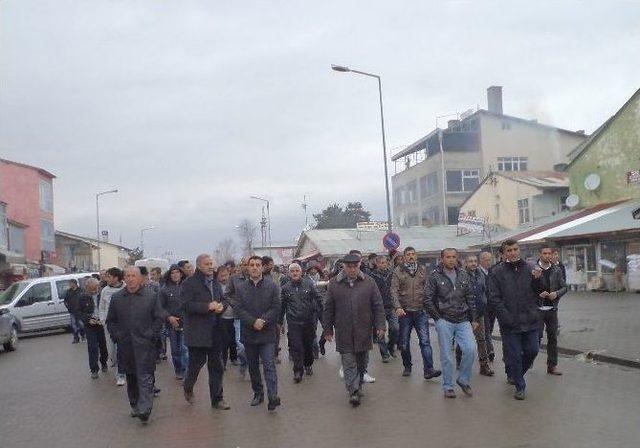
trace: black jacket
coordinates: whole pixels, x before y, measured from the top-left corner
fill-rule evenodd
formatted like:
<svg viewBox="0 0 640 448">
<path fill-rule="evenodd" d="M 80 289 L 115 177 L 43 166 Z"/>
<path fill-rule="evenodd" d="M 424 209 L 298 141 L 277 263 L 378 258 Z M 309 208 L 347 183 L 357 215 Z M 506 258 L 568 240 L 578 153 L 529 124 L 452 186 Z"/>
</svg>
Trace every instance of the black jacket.
<svg viewBox="0 0 640 448">
<path fill-rule="evenodd" d="M 151 290 L 142 286 L 137 292 L 131 294 L 126 288 L 114 294 L 110 302 L 106 323 L 109 334 L 118 346 L 117 355 L 119 368 L 123 369 L 125 374 L 152 374 L 155 370 L 155 363 L 157 355 L 156 340 L 158 334 L 167 315 L 161 306 L 157 295 Z"/>
<path fill-rule="evenodd" d="M 477 319 L 475 307 L 475 298 L 472 291 L 469 276 L 463 269 L 455 268 L 457 273 L 455 286 L 445 273 L 442 266 L 438 266 L 431 274 L 428 278 L 425 286 L 424 307 L 430 316 L 435 320 L 443 318 L 447 321 L 454 323 L 459 323 L 465 321 L 474 321 Z"/>
<path fill-rule="evenodd" d="M 375 269 L 370 271 L 370 275 L 373 279 L 378 287 L 380 292 L 385 310 L 388 311 L 393 310 L 393 302 L 390 291 L 393 272 L 393 270 L 382 271 Z"/>
<path fill-rule="evenodd" d="M 487 303 L 487 296 L 486 291 L 487 277 L 479 267 L 471 271 L 467 270 L 471 284 L 471 290 L 474 296 L 474 300 L 477 316 L 482 316 L 484 315 Z"/>
<path fill-rule="evenodd" d="M 169 315 L 177 317 L 183 320 L 184 318 L 184 311 L 181 300 L 180 293 L 181 288 L 179 284 L 169 282 L 163 286 L 159 293 L 160 301 L 162 306 Z"/>
<path fill-rule="evenodd" d="M 233 306 L 236 315 L 241 321 L 241 342 L 248 344 L 258 344 L 275 343 L 278 329 L 278 322 L 281 309 L 279 286 L 269 277 L 264 277 L 256 284 L 250 279 L 236 283 L 235 299 Z M 267 324 L 259 331 L 254 329 L 253 325 L 258 318 L 263 319 Z"/>
<path fill-rule="evenodd" d="M 79 300 L 80 296 L 84 293 L 82 289 L 78 287 L 79 288 L 73 289 L 69 288 L 66 292 L 63 299 L 65 307 L 66 307 L 70 314 L 77 314 L 79 305 Z"/>
<path fill-rule="evenodd" d="M 552 306 L 557 309 L 559 300 L 567 291 L 567 289 L 562 270 L 559 265 L 554 265 L 553 262 L 547 270 L 544 269 L 538 259 L 538 266 L 543 270 L 543 274 L 540 280 L 540 285 L 541 291 L 553 292 L 557 292 L 557 298 L 554 300 L 545 299 L 540 301 L 543 306 Z"/>
<path fill-rule="evenodd" d="M 538 291 L 540 291 L 540 280 L 534 279 L 532 273 L 535 267 L 521 259 L 516 262 L 505 262 L 495 266 L 492 270 L 489 278 L 490 290 L 489 302 L 499 321 L 501 332 L 507 334 L 527 332 L 538 328 L 540 317 L 538 306 Z"/>
<path fill-rule="evenodd" d="M 96 306 L 91 295 L 84 293 L 78 297 L 77 308 L 76 313 L 85 325 L 89 325 L 89 321 L 94 313 Z M 99 301 L 99 295 L 98 298 Z"/>
<path fill-rule="evenodd" d="M 184 333 L 186 345 L 190 347 L 211 347 L 213 343 L 214 331 L 217 337 L 223 338 L 221 333 L 215 331 L 221 328 L 220 324 L 221 314 L 215 313 L 209 310 L 209 304 L 214 301 L 222 303 L 225 309 L 227 305 L 227 301 L 223 294 L 220 284 L 214 279 L 212 283 L 212 290 L 207 286 L 206 277 L 198 268 L 194 275 L 188 278 L 181 284 L 180 291 L 180 299 L 184 312 Z"/>
<path fill-rule="evenodd" d="M 281 301 L 280 324 L 282 324 L 285 313 L 289 324 L 316 324 L 316 319 L 322 308 L 321 296 L 316 289 L 313 281 L 303 276 L 299 281 L 295 282 L 292 280 L 288 281 L 281 289 Z"/>
</svg>

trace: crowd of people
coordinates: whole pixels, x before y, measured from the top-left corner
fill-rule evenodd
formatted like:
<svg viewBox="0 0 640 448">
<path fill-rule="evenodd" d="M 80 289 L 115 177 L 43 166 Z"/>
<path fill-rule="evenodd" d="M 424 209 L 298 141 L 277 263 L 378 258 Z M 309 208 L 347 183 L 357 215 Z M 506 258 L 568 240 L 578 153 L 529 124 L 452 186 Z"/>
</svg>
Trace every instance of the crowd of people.
<svg viewBox="0 0 640 448">
<path fill-rule="evenodd" d="M 547 373 L 561 376 L 557 366 L 558 301 L 567 290 L 563 267 L 554 248 L 543 247 L 535 263 L 521 259 L 518 242 L 509 239 L 501 244 L 497 263 L 489 251 L 459 257 L 457 249 L 443 248 L 435 270 L 418 263 L 416 250 L 410 246 L 393 256 L 372 254 L 365 258 L 356 249 L 345 255 L 330 272 L 294 260 L 288 267 L 276 267 L 270 257 L 250 256 L 236 265 L 232 260 L 218 267 L 211 256 L 202 253 L 195 261 L 195 268 L 185 259 L 165 271 L 134 266 L 108 269 L 96 278 L 86 278 L 82 289 L 75 280 L 64 298 L 73 320 L 74 344 L 86 338 L 92 379 L 115 368 L 117 386 L 126 386 L 132 417 L 148 422 L 155 396 L 160 392 L 155 383 L 155 368 L 166 356 L 168 339 L 175 378 L 181 380 L 185 401 L 194 403 L 194 386 L 203 367 L 207 366 L 211 407 L 224 411 L 230 408 L 223 391 L 223 377 L 228 364 L 238 367 L 241 376 L 250 375 L 252 393 L 250 406 L 261 406 L 267 393 L 267 410 L 274 411 L 281 403 L 276 365 L 280 363 L 280 336 L 286 330 L 293 383 L 313 374 L 314 360 L 325 354 L 326 343 L 334 343 L 342 362 L 341 373 L 351 406 L 361 405 L 364 383 L 376 381 L 368 373 L 369 353 L 377 342 L 383 364 L 400 354 L 403 365 L 402 376 L 412 376 L 411 333 L 416 332 L 425 381 L 440 377 L 444 398 L 456 398 L 456 386 L 467 396 L 474 396 L 471 384 L 473 364 L 478 357 L 480 375 L 493 376 L 494 350 L 492 335 L 497 319 L 502 341 L 502 357 L 508 382 L 515 387 L 514 399 L 525 400 L 525 374 L 536 358 L 545 328 L 547 336 Z M 438 339 L 440 368 L 435 368 L 428 321 L 432 318 Z"/>
</svg>

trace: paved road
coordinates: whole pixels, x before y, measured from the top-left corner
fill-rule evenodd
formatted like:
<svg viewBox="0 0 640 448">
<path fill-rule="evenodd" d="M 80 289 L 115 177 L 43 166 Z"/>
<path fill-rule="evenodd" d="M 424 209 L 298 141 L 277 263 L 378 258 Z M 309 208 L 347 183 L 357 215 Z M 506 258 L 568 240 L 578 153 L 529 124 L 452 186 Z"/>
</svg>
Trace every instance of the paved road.
<svg viewBox="0 0 640 448">
<path fill-rule="evenodd" d="M 68 447 L 156 447 L 365 447 L 369 448 L 401 446 L 502 447 L 636 447 L 640 431 L 637 412 L 640 407 L 640 371 L 607 365 L 583 364 L 571 358 L 562 358 L 560 364 L 565 373 L 563 377 L 548 377 L 544 371 L 544 356 L 529 376 L 529 396 L 525 402 L 516 402 L 502 372 L 496 378 L 474 377 L 475 397 L 444 400 L 439 382 L 422 380 L 417 371 L 412 378 L 401 378 L 401 360 L 388 364 L 381 364 L 378 353 L 373 353 L 371 371 L 378 381 L 367 387 L 363 405 L 357 409 L 349 407 L 344 387 L 337 377 L 338 358 L 332 351 L 316 363 L 316 374 L 299 385 L 292 384 L 288 361 L 279 366 L 282 406 L 276 414 L 269 414 L 265 408 L 251 408 L 248 404 L 251 395 L 249 382 L 240 380 L 233 366 L 225 378 L 225 396 L 233 408 L 226 412 L 210 410 L 207 397 L 206 372 L 202 372 L 196 391 L 197 402 L 191 406 L 185 403 L 179 386 L 166 362 L 158 366 L 157 383 L 163 390 L 155 405 L 150 424 L 146 427 L 130 418 L 125 389 L 114 386 L 111 374 L 92 381 L 88 374 L 86 344 L 71 345 L 71 335 L 59 334 L 20 340 L 19 351 L 11 353 L 0 352 L 0 444 L 1 448 Z"/>
</svg>

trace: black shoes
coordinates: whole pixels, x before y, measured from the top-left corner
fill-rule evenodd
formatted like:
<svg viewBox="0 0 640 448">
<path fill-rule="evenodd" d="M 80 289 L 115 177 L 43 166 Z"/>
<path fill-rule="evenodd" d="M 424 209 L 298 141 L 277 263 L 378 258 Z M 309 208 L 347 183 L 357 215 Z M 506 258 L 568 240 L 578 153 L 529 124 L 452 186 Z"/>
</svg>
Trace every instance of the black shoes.
<svg viewBox="0 0 640 448">
<path fill-rule="evenodd" d="M 442 372 L 440 370 L 430 369 L 424 372 L 424 379 L 428 380 L 434 378 L 438 377 L 440 376 Z"/>
<path fill-rule="evenodd" d="M 354 407 L 356 407 L 360 405 L 360 395 L 357 391 L 350 395 L 349 403 Z"/>
<path fill-rule="evenodd" d="M 490 376 L 494 376 L 495 372 L 492 370 L 488 364 L 485 364 L 481 366 L 480 371 L 480 375 L 492 377 Z"/>
<path fill-rule="evenodd" d="M 402 374 L 403 377 L 407 377 L 411 376 L 411 368 L 409 368 L 405 367 Z"/>
<path fill-rule="evenodd" d="M 223 399 L 222 399 L 215 403 L 212 403 L 212 407 L 215 409 L 222 410 L 228 410 L 230 409 L 230 405 Z"/>
<path fill-rule="evenodd" d="M 98 379 L 99 377 L 98 371 L 94 371 L 96 372 L 91 372 L 91 378 L 94 379 Z"/>
<path fill-rule="evenodd" d="M 389 363 L 390 359 L 390 356 L 382 356 L 382 362 L 385 363 Z"/>
<path fill-rule="evenodd" d="M 514 385 L 516 384 L 514 379 L 512 377 L 508 376 L 507 377 L 507 383 L 510 385 Z"/>
<path fill-rule="evenodd" d="M 138 414 L 137 416 L 140 420 L 141 422 L 145 424 L 148 422 L 150 415 L 150 410 L 149 412 Z"/>
<path fill-rule="evenodd" d="M 471 397 L 473 396 L 473 392 L 471 387 L 469 386 L 471 385 L 461 383 L 458 379 L 456 382 L 458 385 L 467 396 Z"/>
<path fill-rule="evenodd" d="M 257 406 L 264 402 L 264 395 L 262 394 L 254 394 L 254 396 L 250 404 L 252 406 Z"/>
<path fill-rule="evenodd" d="M 102 365 L 101 371 L 104 373 L 107 373 L 108 371 L 108 367 L 105 363 L 105 365 Z"/>
<path fill-rule="evenodd" d="M 189 391 L 186 389 L 184 389 L 184 397 L 186 401 L 190 404 L 193 404 L 194 400 L 194 396 L 193 391 Z"/>
<path fill-rule="evenodd" d="M 313 371 L 312 366 L 309 366 L 305 367 L 305 373 L 307 376 L 311 376 L 313 375 Z"/>
<path fill-rule="evenodd" d="M 161 389 L 157 388 L 154 387 L 154 392 L 153 390 L 154 397 L 158 397 L 160 395 Z"/>
<path fill-rule="evenodd" d="M 521 400 L 519 401 L 525 400 L 525 391 L 523 390 L 517 390 L 514 395 L 514 398 L 517 400 Z"/>
<path fill-rule="evenodd" d="M 296 384 L 301 382 L 303 377 L 303 373 L 301 372 L 294 372 L 294 375 L 293 380 Z"/>
<path fill-rule="evenodd" d="M 272 399 L 270 398 L 268 402 L 268 408 L 267 406 L 268 411 L 274 411 L 276 408 L 277 407 L 281 405 L 281 401 L 279 397 L 276 397 Z"/>
<path fill-rule="evenodd" d="M 326 342 L 324 338 L 323 337 L 319 343 L 319 350 L 320 354 L 324 356 L 326 354 L 325 345 Z"/>
<path fill-rule="evenodd" d="M 490 353 L 489 355 L 488 353 L 488 358 L 490 362 L 494 362 L 495 358 L 495 354 L 494 353 Z"/>
</svg>

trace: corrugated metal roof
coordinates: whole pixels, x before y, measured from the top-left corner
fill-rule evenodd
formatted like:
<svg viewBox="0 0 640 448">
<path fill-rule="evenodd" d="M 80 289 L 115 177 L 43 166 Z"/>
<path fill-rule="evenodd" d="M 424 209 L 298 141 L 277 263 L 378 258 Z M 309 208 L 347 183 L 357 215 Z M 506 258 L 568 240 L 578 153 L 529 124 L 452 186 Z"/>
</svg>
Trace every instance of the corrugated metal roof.
<svg viewBox="0 0 640 448">
<path fill-rule="evenodd" d="M 554 171 L 514 171 L 506 172 L 502 171 L 495 173 L 507 178 L 508 178 L 539 188 L 554 188 L 569 187 L 569 177 L 567 173 Z"/>
<path fill-rule="evenodd" d="M 340 257 L 355 249 L 360 251 L 364 254 L 386 252 L 382 244 L 382 239 L 387 231 L 358 231 L 354 229 L 314 229 L 305 232 L 301 242 L 307 237 L 319 253 L 326 257 Z M 456 237 L 457 226 L 442 226 L 426 227 L 417 226 L 393 229 L 399 234 L 401 242 L 401 248 L 412 246 L 420 253 L 437 252 L 446 247 L 451 247 L 460 250 L 467 250 L 471 247 L 489 243 L 489 239 L 479 234 L 468 234 Z M 309 254 L 302 253 L 298 255 L 303 257 Z"/>
</svg>

